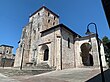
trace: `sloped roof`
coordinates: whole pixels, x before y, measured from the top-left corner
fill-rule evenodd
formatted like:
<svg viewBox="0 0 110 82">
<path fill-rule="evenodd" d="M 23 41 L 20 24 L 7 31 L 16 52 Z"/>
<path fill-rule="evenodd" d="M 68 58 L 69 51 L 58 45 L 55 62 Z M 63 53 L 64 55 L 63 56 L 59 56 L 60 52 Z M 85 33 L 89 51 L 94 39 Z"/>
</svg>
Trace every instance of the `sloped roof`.
<svg viewBox="0 0 110 82">
<path fill-rule="evenodd" d="M 37 13 L 38 12 L 42 9 L 44 8 L 45 9 L 53 14 L 58 17 L 59 17 L 59 16 L 49 9 L 47 7 L 43 6 L 40 8 L 32 14 L 31 13 L 30 17 Z"/>
<path fill-rule="evenodd" d="M 1 48 L 1 46 L 8 47 L 15 48 L 13 46 L 7 45 L 0 45 Z"/>
<path fill-rule="evenodd" d="M 67 29 L 67 30 L 73 34 L 77 35 L 81 37 L 80 35 L 73 31 L 69 28 L 63 24 L 58 24 L 60 25 L 57 25 L 48 29 L 47 29 L 43 31 L 40 32 L 43 33 L 53 29 L 59 27 Z"/>
</svg>

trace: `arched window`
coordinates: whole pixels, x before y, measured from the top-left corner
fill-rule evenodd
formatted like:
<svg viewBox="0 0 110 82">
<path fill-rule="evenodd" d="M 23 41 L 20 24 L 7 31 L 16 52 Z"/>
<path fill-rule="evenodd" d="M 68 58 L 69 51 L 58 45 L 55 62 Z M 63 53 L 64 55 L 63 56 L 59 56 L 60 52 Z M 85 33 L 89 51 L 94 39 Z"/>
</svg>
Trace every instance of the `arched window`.
<svg viewBox="0 0 110 82">
<path fill-rule="evenodd" d="M 40 16 L 40 13 L 38 13 L 38 16 Z"/>
<path fill-rule="evenodd" d="M 34 41 L 36 37 L 36 30 L 35 29 L 33 30 L 34 34 Z"/>
<path fill-rule="evenodd" d="M 55 25 L 55 22 L 53 22 L 53 25 Z"/>
<path fill-rule="evenodd" d="M 50 23 L 50 20 L 48 20 L 48 23 Z"/>
<path fill-rule="evenodd" d="M 54 17 L 54 21 L 56 19 L 55 15 Z"/>
<path fill-rule="evenodd" d="M 46 45 L 42 45 L 41 50 L 40 49 L 42 56 L 43 54 L 43 61 L 48 61 L 49 57 L 49 47 Z"/>
<path fill-rule="evenodd" d="M 40 23 L 38 23 L 37 28 L 38 26 L 38 31 L 40 31 Z"/>
<path fill-rule="evenodd" d="M 47 61 L 48 60 L 48 56 L 49 50 L 47 48 L 44 52 L 44 61 Z"/>
<path fill-rule="evenodd" d="M 68 48 L 70 48 L 70 39 L 68 37 Z"/>
<path fill-rule="evenodd" d="M 50 13 L 48 11 L 48 16 L 50 16 Z"/>
</svg>

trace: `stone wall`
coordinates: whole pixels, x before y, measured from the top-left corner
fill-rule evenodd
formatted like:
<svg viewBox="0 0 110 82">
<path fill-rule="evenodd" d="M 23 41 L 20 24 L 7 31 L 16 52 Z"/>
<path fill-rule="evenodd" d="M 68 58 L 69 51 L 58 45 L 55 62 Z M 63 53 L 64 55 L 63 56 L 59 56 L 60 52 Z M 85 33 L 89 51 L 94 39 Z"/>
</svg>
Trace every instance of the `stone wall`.
<svg viewBox="0 0 110 82">
<path fill-rule="evenodd" d="M 13 66 L 15 57 L 12 53 L 12 48 L 14 47 L 7 45 L 0 45 L 0 66 L 7 67 L 12 67 Z"/>
<path fill-rule="evenodd" d="M 42 46 L 45 45 L 47 45 L 49 48 L 49 59 L 50 60 L 46 61 L 49 65 L 51 67 L 56 67 L 57 63 L 56 65 L 57 61 L 56 58 L 57 60 L 57 54 L 59 54 L 60 54 L 60 52 L 58 53 L 58 49 L 57 46 L 61 44 L 58 44 L 57 41 L 57 36 L 60 36 L 60 29 L 58 28 L 54 28 L 56 29 L 53 29 L 44 33 L 42 33 L 41 41 L 39 43 L 38 50 L 37 63 L 46 62 L 44 61 L 43 60 L 43 56 L 44 55 L 40 54 Z M 43 35 L 44 35 L 44 36 L 43 37 Z"/>
<path fill-rule="evenodd" d="M 74 68 L 75 66 L 75 59 L 74 46 L 74 37 L 75 35 L 69 31 L 63 28 L 62 29 L 62 45 L 61 43 L 62 47 L 62 68 L 65 69 L 70 68 Z M 69 41 L 68 42 L 68 40 L 69 40 Z"/>
<path fill-rule="evenodd" d="M 99 67 L 99 57 L 97 44 L 96 37 L 94 36 L 88 37 L 90 36 L 88 36 L 80 38 L 75 41 L 75 52 L 76 58 L 75 56 L 76 62 L 76 67 L 83 67 L 84 66 L 82 62 L 81 53 L 81 45 L 85 43 L 89 43 L 92 47 L 90 53 L 93 57 L 94 66 L 93 64 L 94 67 Z M 104 68 L 106 64 L 104 50 L 102 45 L 102 43 L 100 47 L 101 51 L 101 55 L 103 63 Z"/>
</svg>

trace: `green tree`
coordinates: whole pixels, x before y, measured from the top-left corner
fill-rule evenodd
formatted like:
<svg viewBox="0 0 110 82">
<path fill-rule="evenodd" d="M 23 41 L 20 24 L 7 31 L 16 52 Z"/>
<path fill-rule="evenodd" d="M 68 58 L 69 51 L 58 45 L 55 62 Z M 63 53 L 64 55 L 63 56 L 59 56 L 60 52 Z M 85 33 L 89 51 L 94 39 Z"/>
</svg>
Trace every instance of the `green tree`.
<svg viewBox="0 0 110 82">
<path fill-rule="evenodd" d="M 102 39 L 103 44 L 105 45 L 110 42 L 109 38 L 106 36 L 105 35 Z"/>
<path fill-rule="evenodd" d="M 110 39 L 106 36 L 105 35 L 102 39 L 103 45 L 104 45 L 104 49 L 106 56 L 105 54 L 106 60 L 107 61 L 109 68 L 110 66 L 110 48 L 108 48 L 107 44 L 110 43 Z"/>
</svg>

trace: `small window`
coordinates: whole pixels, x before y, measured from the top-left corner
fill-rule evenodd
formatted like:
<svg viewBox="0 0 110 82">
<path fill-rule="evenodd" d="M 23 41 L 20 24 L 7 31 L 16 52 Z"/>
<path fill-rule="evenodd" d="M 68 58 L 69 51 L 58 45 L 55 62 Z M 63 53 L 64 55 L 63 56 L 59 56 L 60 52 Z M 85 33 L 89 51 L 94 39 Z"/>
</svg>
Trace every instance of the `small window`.
<svg viewBox="0 0 110 82">
<path fill-rule="evenodd" d="M 8 53 L 11 54 L 11 51 Z"/>
<path fill-rule="evenodd" d="M 22 45 L 19 46 L 22 48 Z"/>
<path fill-rule="evenodd" d="M 40 23 L 38 23 L 37 28 L 38 26 L 38 32 L 40 29 Z"/>
<path fill-rule="evenodd" d="M 38 13 L 38 16 L 40 16 L 40 13 Z"/>
<path fill-rule="evenodd" d="M 8 55 L 8 50 L 6 52 Z"/>
<path fill-rule="evenodd" d="M 55 25 L 55 22 L 53 22 L 53 25 Z"/>
<path fill-rule="evenodd" d="M 38 26 L 38 31 L 40 31 L 40 28 Z"/>
<path fill-rule="evenodd" d="M 48 16 L 50 16 L 50 13 L 48 13 Z"/>
<path fill-rule="evenodd" d="M 55 15 L 54 17 L 54 21 L 56 19 Z"/>
<path fill-rule="evenodd" d="M 70 39 L 68 37 L 68 48 L 70 48 Z"/>
<path fill-rule="evenodd" d="M 49 55 L 49 50 L 47 48 L 44 52 L 44 59 L 42 60 L 47 61 L 48 61 Z"/>
<path fill-rule="evenodd" d="M 36 37 L 36 30 L 34 30 L 34 41 Z"/>
<path fill-rule="evenodd" d="M 37 27 L 40 27 L 40 23 L 38 23 Z"/>
<path fill-rule="evenodd" d="M 34 28 L 33 30 L 34 34 L 36 34 L 36 30 Z"/>
<path fill-rule="evenodd" d="M 48 20 L 48 23 L 50 23 L 50 20 Z"/>
</svg>

